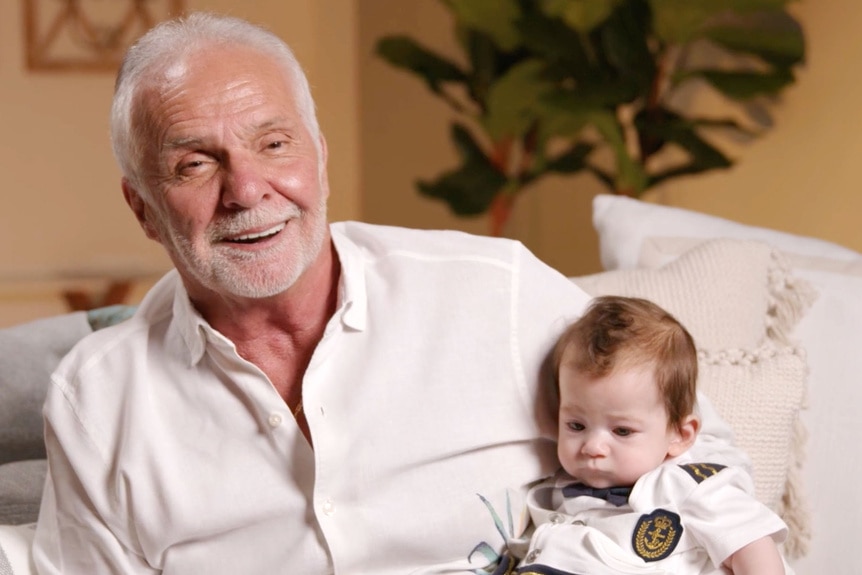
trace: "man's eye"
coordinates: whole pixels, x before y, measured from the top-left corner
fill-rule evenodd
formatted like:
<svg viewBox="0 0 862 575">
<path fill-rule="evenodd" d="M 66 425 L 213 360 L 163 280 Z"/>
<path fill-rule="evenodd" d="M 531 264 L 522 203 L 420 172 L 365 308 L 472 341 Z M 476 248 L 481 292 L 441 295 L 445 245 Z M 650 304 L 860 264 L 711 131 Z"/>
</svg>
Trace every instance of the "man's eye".
<svg viewBox="0 0 862 575">
<path fill-rule="evenodd" d="M 632 432 L 633 431 L 627 428 L 616 428 L 614 431 L 615 434 L 619 436 L 624 436 L 622 437 L 629 436 Z"/>
<path fill-rule="evenodd" d="M 208 162 L 206 157 L 199 154 L 196 154 L 191 157 L 182 161 L 177 164 L 176 171 L 177 175 L 184 177 L 192 176 L 201 172 L 205 167 Z"/>
<path fill-rule="evenodd" d="M 583 424 L 576 422 L 569 422 L 567 425 L 568 428 L 573 431 L 582 431 L 586 428 Z"/>
<path fill-rule="evenodd" d="M 268 138 L 264 139 L 262 143 L 262 150 L 270 152 L 279 152 L 287 149 L 288 144 L 288 140 L 281 136 L 274 136 L 276 137 Z"/>
</svg>

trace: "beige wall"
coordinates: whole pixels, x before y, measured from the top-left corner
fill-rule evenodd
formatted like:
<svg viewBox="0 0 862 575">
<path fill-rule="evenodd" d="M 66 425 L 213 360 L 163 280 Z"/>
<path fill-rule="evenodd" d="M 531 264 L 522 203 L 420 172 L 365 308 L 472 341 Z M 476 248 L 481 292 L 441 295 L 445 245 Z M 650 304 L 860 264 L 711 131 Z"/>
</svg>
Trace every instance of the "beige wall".
<svg viewBox="0 0 862 575">
<path fill-rule="evenodd" d="M 776 127 L 768 135 L 737 151 L 739 163 L 733 170 L 671 182 L 648 199 L 691 208 L 748 223 L 828 239 L 862 251 L 862 196 L 854 179 L 862 147 L 862 79 L 852 64 L 862 58 L 862 4 L 855 0 L 820 0 L 792 5 L 805 27 L 809 52 L 808 63 L 795 86 L 787 92 L 775 110 Z M 448 118 L 443 105 L 431 96 L 420 82 L 368 55 L 377 36 L 388 33 L 406 33 L 436 48 L 453 50 L 445 8 L 436 0 L 380 0 L 360 4 L 360 59 L 362 104 L 363 216 L 369 221 L 430 227 L 451 227 L 486 232 L 486 221 L 460 220 L 448 214 L 442 204 L 420 197 L 412 185 L 415 177 L 430 177 L 454 165 L 454 156 L 448 141 Z M 540 256 L 566 274 L 582 274 L 599 270 L 597 241 L 590 222 L 591 197 L 605 189 L 585 175 L 568 179 L 544 182 L 521 201 L 509 234 L 522 240 Z"/>
<path fill-rule="evenodd" d="M 0 326 L 65 310 L 65 304 L 57 293 L 60 286 L 77 285 L 100 293 L 105 286 L 102 280 L 81 281 L 57 278 L 91 274 L 154 274 L 169 267 L 160 247 L 144 238 L 123 200 L 119 186 L 120 175 L 112 157 L 108 139 L 108 118 L 113 82 L 112 73 L 34 73 L 25 71 L 22 2 L 18 0 L 1 0 L 0 7 L 0 177 L 3 201 L 0 210 L 0 317 Z M 356 99 L 354 0 L 273 0 L 250 2 L 235 0 L 187 0 L 187 7 L 234 14 L 268 26 L 291 43 L 306 68 L 316 96 L 321 124 L 328 139 L 330 159 L 338 167 L 329 174 L 333 195 L 330 206 L 333 219 L 358 218 L 358 110 Z M 132 298 L 137 301 L 149 279 L 145 279 Z"/>
<path fill-rule="evenodd" d="M 765 225 L 796 233 L 825 238 L 862 252 L 862 186 L 855 179 L 862 154 L 862 76 L 854 65 L 862 56 L 862 3 L 852 0 L 820 0 L 795 4 L 794 11 L 802 21 L 808 42 L 808 59 L 796 85 L 789 90 L 776 109 L 776 126 L 766 137 L 741 151 L 739 164 L 730 173 L 717 173 L 667 187 L 657 198 L 671 204 L 709 212 L 755 225 Z"/>
<path fill-rule="evenodd" d="M 139 273 L 164 269 L 168 264 L 159 247 L 143 238 L 121 198 L 118 173 L 109 150 L 107 118 L 113 79 L 110 74 L 63 74 L 29 73 L 24 70 L 21 1 L 3 0 L 0 4 L 0 169 L 4 200 L 0 219 L 0 326 L 64 310 L 55 282 L 41 280 L 63 274 L 116 269 Z M 268 25 L 292 44 L 310 77 L 330 150 L 331 217 L 427 228 L 455 228 L 484 234 L 488 228 L 486 219 L 457 219 L 440 203 L 422 198 L 413 187 L 417 177 L 431 178 L 456 161 L 448 138 L 448 112 L 417 80 L 386 65 L 371 53 L 375 40 L 385 33 L 408 33 L 437 48 L 454 53 L 447 13 L 438 0 L 247 0 L 188 0 L 189 7 L 231 13 Z M 821 0 L 794 5 L 809 38 L 809 60 L 796 86 L 788 91 L 776 110 L 776 128 L 765 137 L 738 151 L 740 164 L 730 171 L 672 183 L 649 198 L 759 225 L 829 239 L 862 251 L 862 235 L 856 222 L 862 212 L 862 197 L 852 179 L 862 141 L 862 81 L 850 64 L 862 56 L 862 4 L 852 0 Z M 520 238 L 544 259 L 568 275 L 598 271 L 597 240 L 590 223 L 590 201 L 602 188 L 587 176 L 545 181 L 520 201 L 508 235 Z M 87 285 L 97 290 L 102 284 L 96 280 Z"/>
</svg>

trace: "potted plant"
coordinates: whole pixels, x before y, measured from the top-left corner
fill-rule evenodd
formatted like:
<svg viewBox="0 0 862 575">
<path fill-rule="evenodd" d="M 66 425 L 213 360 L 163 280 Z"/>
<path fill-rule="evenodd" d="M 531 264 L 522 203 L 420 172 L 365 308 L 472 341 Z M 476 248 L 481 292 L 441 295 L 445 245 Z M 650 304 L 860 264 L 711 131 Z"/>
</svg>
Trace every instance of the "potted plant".
<svg viewBox="0 0 862 575">
<path fill-rule="evenodd" d="M 770 126 L 769 102 L 795 80 L 794 69 L 803 62 L 805 49 L 801 26 L 786 9 L 789 0 L 441 0 L 450 12 L 463 61 L 457 62 L 431 51 L 407 36 L 386 36 L 377 43 L 376 53 L 386 61 L 421 78 L 431 91 L 455 111 L 450 134 L 462 163 L 433 180 L 416 183 L 422 194 L 445 201 L 458 215 L 491 214 L 492 235 L 501 235 L 517 197 L 535 181 L 551 173 L 591 172 L 614 193 L 638 197 L 651 187 L 672 178 L 732 166 L 733 160 L 716 145 L 716 139 L 733 134 L 754 137 Z M 683 102 L 692 89 L 713 91 L 729 104 L 724 110 L 707 113 Z"/>
</svg>

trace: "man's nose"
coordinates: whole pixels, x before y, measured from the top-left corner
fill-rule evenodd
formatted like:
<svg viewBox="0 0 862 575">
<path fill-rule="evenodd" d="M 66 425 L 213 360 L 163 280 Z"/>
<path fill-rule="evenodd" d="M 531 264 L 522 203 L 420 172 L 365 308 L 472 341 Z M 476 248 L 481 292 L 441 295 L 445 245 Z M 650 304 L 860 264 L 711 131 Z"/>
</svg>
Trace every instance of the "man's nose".
<svg viewBox="0 0 862 575">
<path fill-rule="evenodd" d="M 231 209 L 247 209 L 255 206 L 270 193 L 271 188 L 260 167 L 252 159 L 239 157 L 232 157 L 227 163 L 224 177 L 222 181 L 221 200 L 224 206 Z"/>
</svg>

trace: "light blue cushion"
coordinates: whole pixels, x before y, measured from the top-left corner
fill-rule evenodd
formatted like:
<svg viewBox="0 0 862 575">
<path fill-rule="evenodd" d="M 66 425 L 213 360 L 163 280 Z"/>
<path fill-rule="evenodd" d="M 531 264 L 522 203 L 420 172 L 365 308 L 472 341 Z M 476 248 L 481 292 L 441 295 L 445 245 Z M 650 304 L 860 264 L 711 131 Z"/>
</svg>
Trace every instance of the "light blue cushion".
<svg viewBox="0 0 862 575">
<path fill-rule="evenodd" d="M 41 412 L 51 375 L 62 357 L 83 337 L 92 331 L 85 312 L 74 312 L 37 320 L 16 326 L 0 329 L 0 464 L 10 461 L 41 458 L 45 456 L 43 437 L 43 422 Z"/>
</svg>

